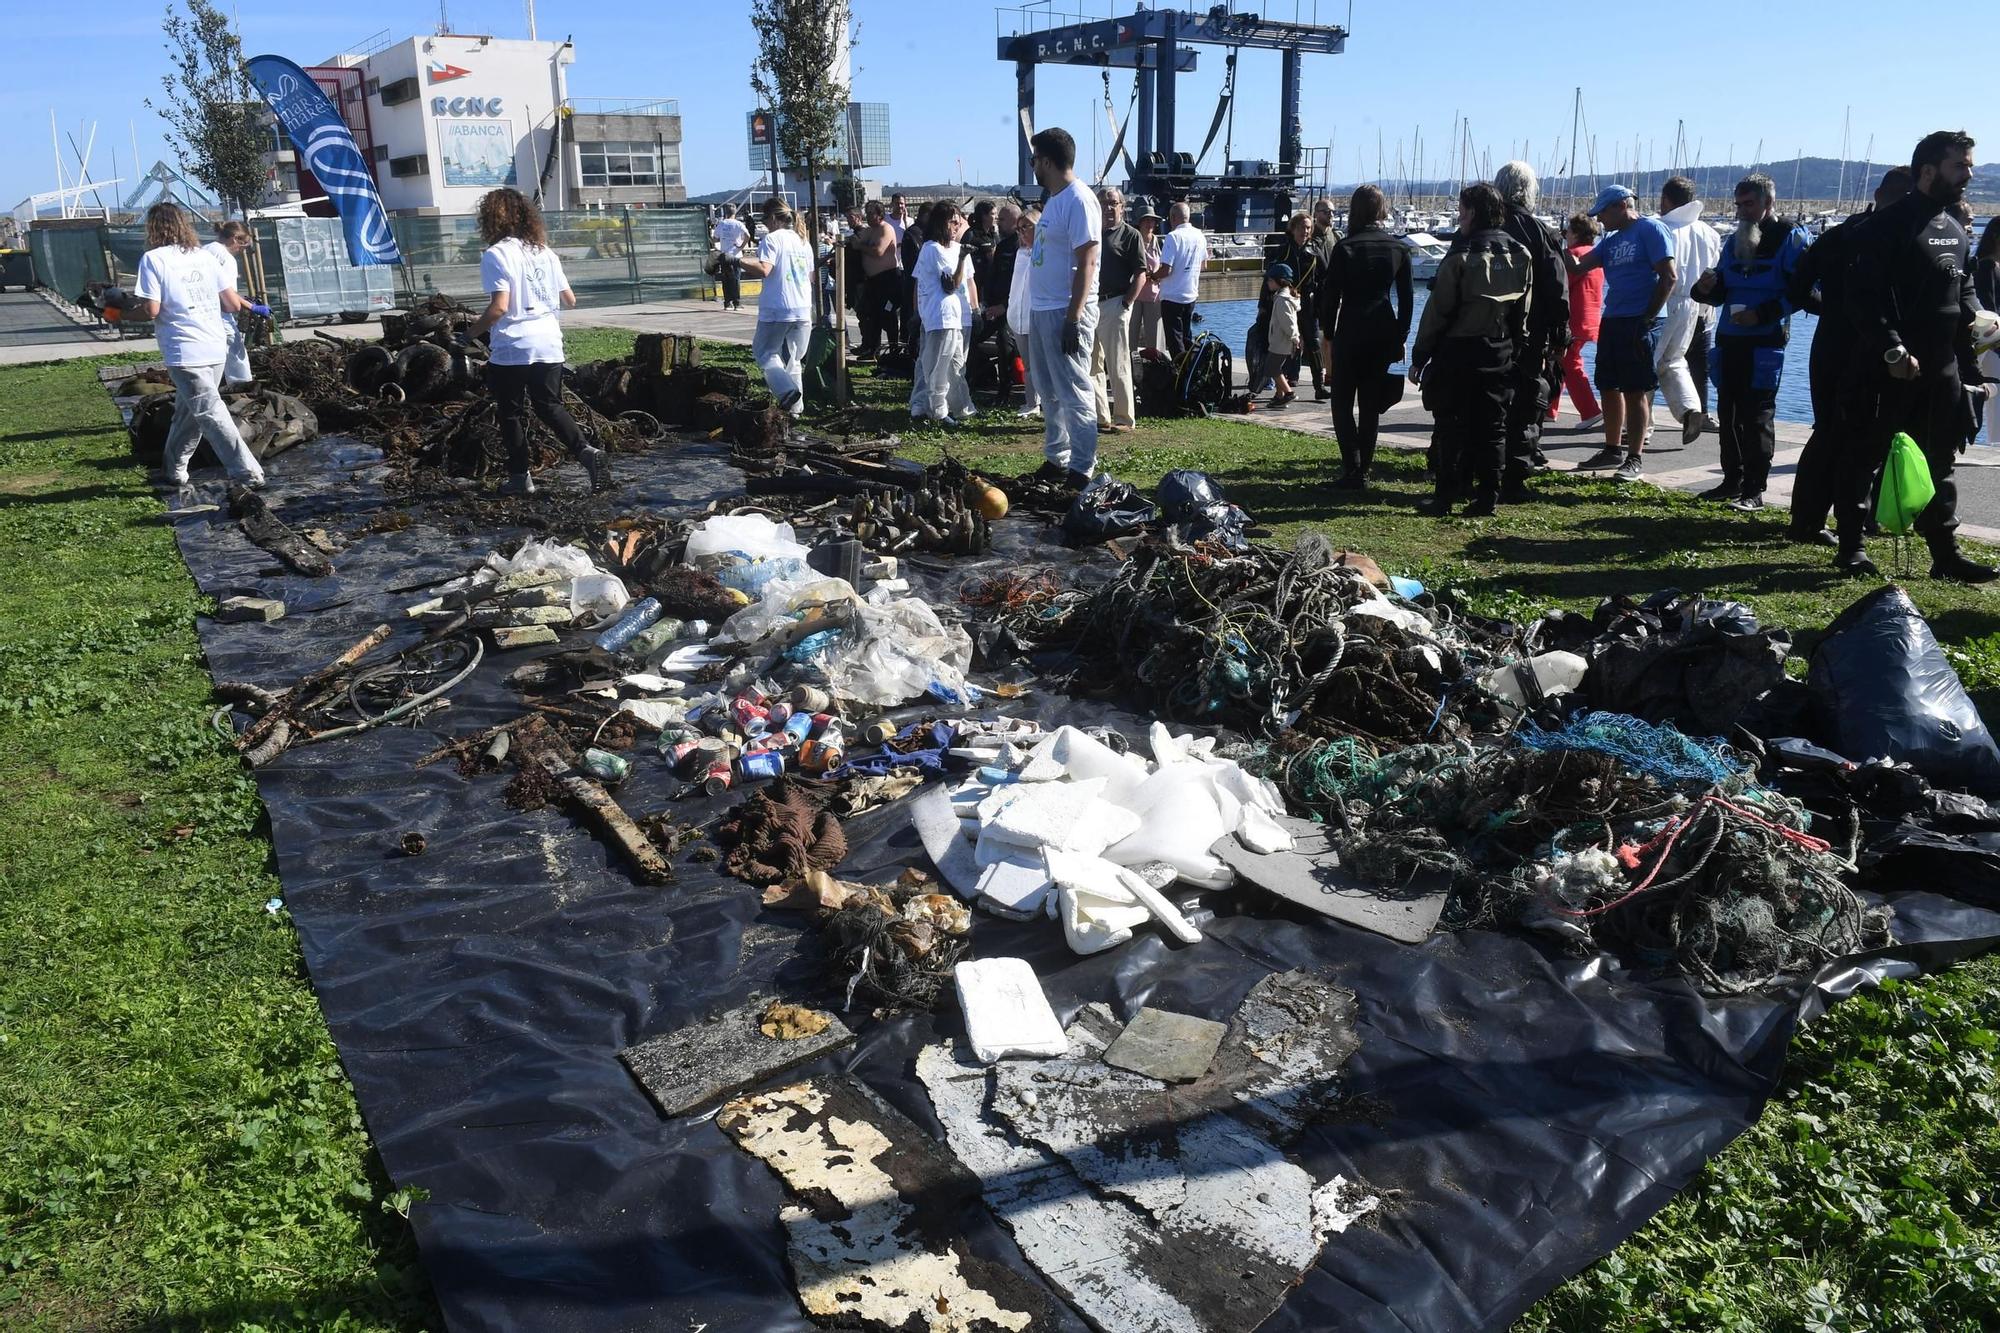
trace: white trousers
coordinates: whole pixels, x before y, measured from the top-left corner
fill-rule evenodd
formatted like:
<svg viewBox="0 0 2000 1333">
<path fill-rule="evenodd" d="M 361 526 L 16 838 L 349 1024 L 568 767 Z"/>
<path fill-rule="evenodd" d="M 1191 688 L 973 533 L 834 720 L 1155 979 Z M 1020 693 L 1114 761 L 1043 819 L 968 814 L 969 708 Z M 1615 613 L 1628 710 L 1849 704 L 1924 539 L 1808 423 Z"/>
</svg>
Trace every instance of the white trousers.
<svg viewBox="0 0 2000 1333">
<path fill-rule="evenodd" d="M 1090 365 L 1097 315 L 1096 302 L 1086 303 L 1079 325 L 1080 347 L 1072 356 L 1063 350 L 1063 330 L 1067 309 L 1033 311 L 1030 333 L 1032 352 L 1029 363 L 1043 412 L 1046 460 L 1088 476 L 1094 471 L 1098 439 Z"/>
<path fill-rule="evenodd" d="M 808 346 L 810 326 L 808 321 L 760 321 L 753 336 L 752 353 L 772 394 L 781 401 L 791 393 L 803 393 L 801 378 L 804 357 Z M 800 416 L 804 410 L 802 395 L 791 407 L 792 416 Z"/>
<path fill-rule="evenodd" d="M 1099 302 L 1099 319 L 1093 343 L 1092 373 L 1097 423 L 1129 427 L 1134 424 L 1134 399 L 1129 321 L 1125 298 L 1121 296 Z"/>
<path fill-rule="evenodd" d="M 939 420 L 962 417 L 972 410 L 973 404 L 966 378 L 967 340 L 963 327 L 924 330 L 921 352 L 913 381 L 911 414 Z"/>
<path fill-rule="evenodd" d="M 1678 423 L 1688 412 L 1700 410 L 1702 397 L 1689 369 L 1687 355 L 1697 329 L 1707 308 L 1685 296 L 1669 302 L 1663 313 L 1664 324 L 1656 358 L 1656 369 L 1662 395 L 1672 418 Z"/>
<path fill-rule="evenodd" d="M 176 391 L 175 410 L 164 450 L 163 463 L 167 479 L 177 485 L 187 482 L 189 462 L 205 437 L 232 481 L 262 481 L 264 471 L 243 440 L 219 392 L 223 364 L 167 368 Z"/>
</svg>

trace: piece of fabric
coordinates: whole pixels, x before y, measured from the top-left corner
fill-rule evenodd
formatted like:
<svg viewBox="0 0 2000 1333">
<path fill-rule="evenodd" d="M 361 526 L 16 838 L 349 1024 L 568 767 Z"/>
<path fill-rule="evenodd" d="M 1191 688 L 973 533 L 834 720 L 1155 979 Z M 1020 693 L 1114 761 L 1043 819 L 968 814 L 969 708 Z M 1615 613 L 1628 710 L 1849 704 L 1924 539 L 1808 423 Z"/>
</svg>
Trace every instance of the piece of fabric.
<svg viewBox="0 0 2000 1333">
<path fill-rule="evenodd" d="M 959 418 L 972 409 L 973 404 L 965 373 L 967 350 L 963 328 L 952 326 L 927 329 L 924 335 L 921 372 L 917 377 L 911 405 L 912 414 L 939 420 Z"/>
<path fill-rule="evenodd" d="M 1599 257 L 1607 281 L 1602 314 L 1604 319 L 1642 316 L 1650 303 L 1657 278 L 1655 267 L 1661 260 L 1672 258 L 1673 248 L 1666 227 L 1655 219 L 1642 217 L 1624 230 L 1607 232 L 1591 252 Z"/>
<path fill-rule="evenodd" d="M 1125 299 L 1144 262 L 1144 251 L 1139 232 L 1129 223 L 1122 222 L 1103 234 L 1100 242 L 1098 295 L 1101 302 L 1114 298 Z"/>
<path fill-rule="evenodd" d="M 1335 343 L 1336 353 L 1351 348 L 1395 348 L 1389 360 L 1398 360 L 1408 339 L 1414 311 L 1410 250 L 1401 239 L 1379 224 L 1352 233 L 1333 247 L 1321 289 L 1320 330 Z"/>
<path fill-rule="evenodd" d="M 1390 358 L 1379 353 L 1371 357 L 1363 351 L 1335 351 L 1330 382 L 1332 416 L 1344 473 L 1351 476 L 1365 476 L 1371 466 L 1377 447 L 1380 412 L 1377 388 L 1391 366 Z"/>
<path fill-rule="evenodd" d="M 140 299 L 160 303 L 153 330 L 166 366 L 219 367 L 226 359 L 230 340 L 229 327 L 220 303 L 220 292 L 232 288 L 207 252 L 167 245 L 147 251 L 140 260 L 132 292 Z"/>
<path fill-rule="evenodd" d="M 552 249 L 529 245 L 512 236 L 493 245 L 481 255 L 481 289 L 489 295 L 505 292 L 509 295 L 508 309 L 491 327 L 491 362 L 500 366 L 560 362 L 564 359 L 563 337 L 558 317 L 561 294 L 569 287 L 560 259 Z"/>
<path fill-rule="evenodd" d="M 759 322 L 782 325 L 810 321 L 812 308 L 811 286 L 813 270 L 813 257 L 804 240 L 791 227 L 780 227 L 767 233 L 757 246 L 756 257 L 760 264 L 771 265 L 771 271 L 763 278 L 759 299 Z"/>
<path fill-rule="evenodd" d="M 1124 296 L 1099 301 L 1097 328 L 1093 339 L 1091 364 L 1096 420 L 1124 427 L 1133 426 L 1135 419 L 1132 355 L 1129 339 L 1129 317 Z"/>
<path fill-rule="evenodd" d="M 1299 296 L 1289 286 L 1270 294 L 1266 341 L 1267 347 L 1275 351 L 1282 351 L 1289 357 L 1295 353 L 1301 340 L 1300 318 L 1301 304 Z"/>
<path fill-rule="evenodd" d="M 1207 250 L 1205 234 L 1191 223 L 1184 223 L 1168 232 L 1162 243 L 1161 262 L 1172 269 L 1160 284 L 1162 301 L 1193 305 L 1198 299 L 1200 274 L 1206 263 Z"/>
<path fill-rule="evenodd" d="M 1032 350 L 1029 360 L 1044 421 L 1044 452 L 1046 460 L 1087 475 L 1094 470 L 1098 437 L 1090 365 L 1098 309 L 1095 303 L 1088 303 L 1078 328 L 1081 344 L 1074 356 L 1063 351 L 1063 330 L 1067 312 L 1061 309 L 1034 311 L 1030 335 Z"/>
<path fill-rule="evenodd" d="M 176 392 L 175 411 L 164 450 L 163 465 L 169 479 L 177 484 L 187 481 L 189 463 L 204 438 L 208 441 L 232 481 L 262 481 L 264 470 L 246 446 L 219 392 L 223 366 L 218 363 L 206 365 L 170 365 L 168 371 Z"/>
<path fill-rule="evenodd" d="M 1193 304 L 1163 298 L 1160 304 L 1160 318 L 1164 332 L 1165 348 L 1169 357 L 1177 361 L 1186 353 L 1193 341 Z"/>
<path fill-rule="evenodd" d="M 796 392 L 801 396 L 792 409 L 795 416 L 803 410 L 802 370 L 810 332 L 810 322 L 804 319 L 776 322 L 760 318 L 753 336 L 752 351 L 753 359 L 763 373 L 766 384 L 773 396 L 781 400 Z"/>
<path fill-rule="evenodd" d="M 1595 340 L 1601 322 L 1604 291 L 1604 274 L 1600 268 L 1581 272 L 1573 272 L 1566 275 L 1570 299 L 1570 327 L 1572 344 Z M 1579 259 L 1590 252 L 1591 246 L 1572 245 L 1567 248 L 1571 256 Z"/>
<path fill-rule="evenodd" d="M 920 250 L 915 270 L 918 316 L 925 332 L 946 328 L 962 328 L 970 313 L 971 267 L 968 259 L 964 278 L 956 284 L 950 283 L 964 253 L 961 245 L 927 241 Z"/>
<path fill-rule="evenodd" d="M 1455 244 L 1439 266 L 1411 354 L 1412 365 L 1425 365 L 1446 340 L 1505 338 L 1518 346 L 1524 338 L 1532 300 L 1532 260 L 1524 246 L 1496 228 L 1475 233 Z"/>
<path fill-rule="evenodd" d="M 1757 360 L 1770 354 L 1782 358 L 1781 349 L 1754 347 L 1743 340 L 1723 341 L 1718 350 L 1718 402 L 1720 455 L 1725 479 L 1739 481 L 1744 496 L 1761 495 L 1766 486 L 1775 446 L 1776 383 L 1762 384 Z"/>
<path fill-rule="evenodd" d="M 1562 379 L 1558 389 L 1567 390 L 1580 418 L 1587 419 L 1600 414 L 1601 408 L 1583 363 L 1584 349 L 1596 340 L 1594 334 L 1589 340 L 1573 338 L 1565 350 L 1561 362 Z M 1552 420 L 1556 417 L 1560 395 L 1559 391 L 1551 400 L 1545 419 Z"/>
<path fill-rule="evenodd" d="M 1433 465 L 1436 497 L 1448 501 L 1467 497 L 1488 498 L 1497 492 L 1505 452 L 1507 412 L 1512 393 L 1513 347 L 1509 340 L 1497 338 L 1455 338 L 1444 341 L 1425 377 L 1425 400 L 1435 414 Z"/>
<path fill-rule="evenodd" d="M 1082 181 L 1074 180 L 1050 195 L 1038 220 L 1030 260 L 1030 307 L 1033 313 L 1065 310 L 1070 305 L 1073 282 L 1078 262 L 1076 250 L 1101 241 L 1101 208 Z"/>
</svg>

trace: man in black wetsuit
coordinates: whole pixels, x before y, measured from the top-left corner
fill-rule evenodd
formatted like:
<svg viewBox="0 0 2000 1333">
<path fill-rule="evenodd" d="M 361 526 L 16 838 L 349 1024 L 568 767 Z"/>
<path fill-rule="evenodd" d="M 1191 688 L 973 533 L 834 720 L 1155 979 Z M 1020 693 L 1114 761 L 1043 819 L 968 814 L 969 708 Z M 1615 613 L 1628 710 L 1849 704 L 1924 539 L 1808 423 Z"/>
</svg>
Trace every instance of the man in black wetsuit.
<svg viewBox="0 0 2000 1333">
<path fill-rule="evenodd" d="M 1542 429 L 1560 376 L 1560 363 L 1570 338 L 1564 243 L 1554 230 L 1536 216 L 1539 200 L 1539 181 L 1532 167 L 1523 161 L 1510 161 L 1496 173 L 1494 184 L 1508 206 L 1503 230 L 1526 249 L 1534 263 L 1534 306 L 1512 361 L 1513 388 L 1508 411 L 1503 485 L 1498 498 L 1505 503 L 1523 503 L 1533 498 L 1525 483 L 1528 475 L 1548 465 L 1540 445 Z"/>
<path fill-rule="evenodd" d="M 1848 270 L 1861 226 L 1877 210 L 1908 194 L 1911 176 L 1908 168 L 1897 166 L 1885 173 L 1874 194 L 1872 208 L 1829 229 L 1809 248 L 1794 273 L 1788 294 L 1791 304 L 1818 317 L 1809 360 L 1813 430 L 1796 465 L 1788 531 L 1791 541 L 1835 547 L 1836 538 L 1825 526 L 1834 502 L 1843 457 L 1855 445 L 1840 416 L 1841 385 L 1852 355 L 1853 334 L 1847 282 Z"/>
<path fill-rule="evenodd" d="M 1848 278 L 1853 340 L 1843 406 L 1860 446 L 1848 452 L 1839 490 L 1838 568 L 1853 574 L 1875 574 L 1862 543 L 1871 480 L 1897 432 L 1906 432 L 1924 449 L 1936 495 L 1915 521 L 1932 554 L 1931 577 L 1971 583 L 1992 581 L 2000 570 L 1967 558 L 1957 547 L 1956 491 L 1952 475 L 1956 454 L 1969 442 L 1965 384 L 1982 382 L 1973 360 L 1969 331 L 1978 306 L 1974 290 L 1971 239 L 1949 210 L 1964 194 L 1971 177 L 1973 140 L 1962 132 L 1938 131 L 1920 140 L 1912 156 L 1913 190 L 1877 211 L 1859 228 Z"/>
</svg>

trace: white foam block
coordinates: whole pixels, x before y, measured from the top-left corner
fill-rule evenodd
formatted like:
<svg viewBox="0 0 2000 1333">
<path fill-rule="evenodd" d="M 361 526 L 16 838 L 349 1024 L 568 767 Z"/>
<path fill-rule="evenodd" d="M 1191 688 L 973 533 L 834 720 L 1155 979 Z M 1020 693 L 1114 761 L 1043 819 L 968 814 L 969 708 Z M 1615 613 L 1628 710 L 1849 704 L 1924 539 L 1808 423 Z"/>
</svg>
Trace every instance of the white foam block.
<svg viewBox="0 0 2000 1333">
<path fill-rule="evenodd" d="M 911 818 L 928 855 L 944 880 L 962 897 L 972 900 L 978 896 L 980 871 L 974 861 L 972 843 L 963 835 L 961 822 L 945 789 L 932 784 L 910 806 Z"/>
<path fill-rule="evenodd" d="M 990 1063 L 1009 1056 L 1055 1057 L 1068 1053 L 1068 1042 L 1030 965 L 1023 959 L 1002 957 L 959 962 L 954 969 L 955 985 L 974 1055 L 981 1062 Z"/>
<path fill-rule="evenodd" d="M 999 916 L 1019 920 L 1030 919 L 1043 910 L 1043 904 L 1052 887 L 1043 858 L 1040 854 L 1020 852 L 988 865 L 980 872 L 978 904 Z"/>
</svg>

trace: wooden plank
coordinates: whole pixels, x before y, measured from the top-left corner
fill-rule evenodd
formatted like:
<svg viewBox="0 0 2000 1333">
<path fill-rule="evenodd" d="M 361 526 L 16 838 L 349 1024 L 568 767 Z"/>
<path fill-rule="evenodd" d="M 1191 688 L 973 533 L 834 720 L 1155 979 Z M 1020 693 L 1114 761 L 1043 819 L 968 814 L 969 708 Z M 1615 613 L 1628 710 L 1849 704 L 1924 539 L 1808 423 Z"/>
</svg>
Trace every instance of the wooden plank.
<svg viewBox="0 0 2000 1333">
<path fill-rule="evenodd" d="M 515 730 L 515 742 L 523 763 L 537 763 L 555 779 L 584 818 L 625 856 L 640 882 L 657 885 L 672 882 L 673 875 L 664 856 L 608 792 L 594 780 L 575 771 L 576 757 L 568 743 L 539 715 L 525 720 Z"/>
<path fill-rule="evenodd" d="M 230 499 L 231 514 L 238 519 L 241 529 L 251 541 L 277 557 L 295 572 L 308 577 L 325 577 L 333 572 L 332 563 L 323 552 L 279 519 L 260 494 L 246 487 L 233 490 Z"/>
</svg>

